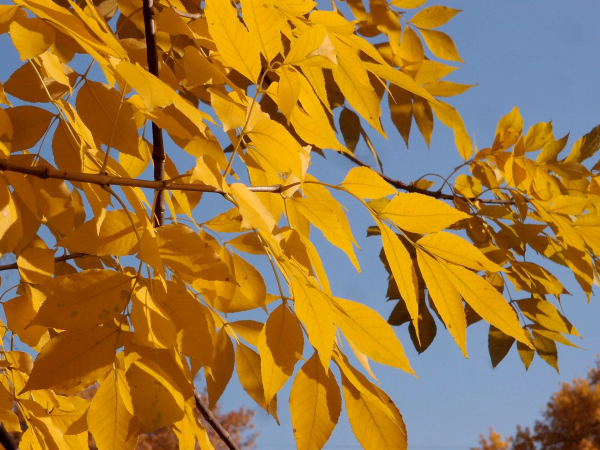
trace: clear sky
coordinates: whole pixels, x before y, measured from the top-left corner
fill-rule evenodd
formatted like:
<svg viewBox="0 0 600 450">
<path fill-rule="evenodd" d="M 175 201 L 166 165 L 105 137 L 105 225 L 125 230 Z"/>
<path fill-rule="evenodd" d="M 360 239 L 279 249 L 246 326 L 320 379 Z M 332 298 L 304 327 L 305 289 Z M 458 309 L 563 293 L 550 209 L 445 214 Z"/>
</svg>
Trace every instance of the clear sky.
<svg viewBox="0 0 600 450">
<path fill-rule="evenodd" d="M 443 5 L 465 10 L 442 29 L 452 36 L 466 65 L 447 79 L 479 86 L 450 101 L 460 111 L 470 135 L 475 135 L 479 149 L 492 144 L 497 121 L 518 104 L 527 128 L 538 122 L 552 120 L 557 138 L 571 131 L 569 148 L 576 139 L 600 123 L 600 97 L 597 19 L 600 15 L 600 4 L 597 0 L 557 1 L 477 1 L 443 0 Z M 600 351 L 600 302 L 593 296 L 590 305 L 570 274 L 550 262 L 547 266 L 573 295 L 562 297 L 564 310 L 584 338 L 580 344 L 586 351 L 559 346 L 560 375 L 537 357 L 527 373 L 514 348 L 496 370 L 492 369 L 487 349 L 487 325 L 480 323 L 468 328 L 469 361 L 465 359 L 451 337 L 439 322 L 437 339 L 423 355 L 414 351 L 405 325 L 396 330 L 420 379 L 374 363 L 372 367 L 384 390 L 389 393 L 404 415 L 409 435 L 409 449 L 466 449 L 477 444 L 478 433 L 486 433 L 489 426 L 504 434 L 513 434 L 517 424 L 532 425 L 559 382 L 570 381 L 575 375 L 584 376 Z M 358 255 L 363 271 L 359 277 L 344 255 L 314 232 L 336 296 L 364 302 L 387 318 L 394 304 L 385 302 L 386 274 L 378 259 L 381 243 L 378 238 L 366 238 L 366 227 L 372 224 L 366 215 L 351 212 L 350 217 L 354 233 L 363 251 Z M 462 162 L 454 146 L 452 134 L 438 122 L 434 130 L 432 144 L 429 151 L 418 133 L 411 136 L 409 152 L 384 112 L 384 125 L 390 140 L 378 139 L 374 130 L 369 131 L 384 163 L 387 174 L 409 182 L 430 171 L 447 176 L 454 167 Z M 261 433 L 257 448 L 295 448 L 287 404 L 291 382 L 279 394 L 281 427 L 257 408 L 256 426 Z M 347 160 L 329 153 L 326 167 L 317 155 L 311 170 L 319 178 L 338 183 L 352 166 Z M 343 412 L 326 449 L 353 449 L 359 447 Z M 0 35 L 0 79 L 3 83 L 19 64 L 14 51 L 7 49 L 9 38 Z M 224 409 L 245 405 L 254 408 L 253 402 L 234 380 L 222 399 Z M 214 215 L 219 200 L 205 198 L 198 213 L 202 218 Z M 367 149 L 361 146 L 357 154 L 366 161 L 371 161 Z M 348 203 L 355 211 L 359 205 Z"/>
</svg>

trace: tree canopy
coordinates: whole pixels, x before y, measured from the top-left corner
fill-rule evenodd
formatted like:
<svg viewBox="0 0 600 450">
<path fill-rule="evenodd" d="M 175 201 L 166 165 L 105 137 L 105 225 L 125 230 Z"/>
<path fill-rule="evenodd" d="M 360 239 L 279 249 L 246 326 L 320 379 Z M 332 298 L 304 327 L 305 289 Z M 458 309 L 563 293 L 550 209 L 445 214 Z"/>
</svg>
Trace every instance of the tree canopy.
<svg viewBox="0 0 600 450">
<path fill-rule="evenodd" d="M 496 131 L 479 150 L 449 99 L 473 87 L 445 80 L 463 62 L 452 38 L 439 29 L 461 11 L 420 0 L 353 0 L 325 9 L 310 0 L 98 0 L 15 0 L 13 5 L 0 5 L 0 33 L 8 33 L 22 63 L 0 88 L 0 253 L 15 258 L 0 269 L 18 274 L 18 283 L 3 287 L 2 357 L 0 379 L 0 420 L 8 432 L 20 430 L 15 406 L 28 424 L 20 448 L 42 449 L 85 448 L 91 433 L 99 449 L 134 449 L 140 435 L 171 426 L 181 449 L 213 449 L 206 423 L 230 449 L 237 446 L 210 411 L 235 376 L 251 399 L 278 421 L 278 392 L 289 381 L 291 419 L 298 449 L 320 449 L 326 444 L 344 407 L 357 440 L 364 449 L 405 449 L 409 438 L 400 411 L 375 380 L 369 360 L 415 375 L 392 326 L 407 323 L 417 351 L 425 351 L 437 333 L 436 320 L 443 324 L 466 358 L 467 326 L 482 320 L 489 324 L 489 353 L 495 367 L 515 345 L 526 369 L 536 355 L 558 370 L 557 342 L 568 346 L 579 334 L 559 307 L 565 287 L 551 272 L 552 263 L 569 268 L 589 300 L 600 254 L 599 163 L 594 157 L 600 146 L 600 126 L 568 145 L 569 136 L 555 138 L 551 121 L 526 126 L 517 106 L 499 120 Z M 360 274 L 358 246 L 345 208 L 367 215 L 372 245 L 382 245 L 381 262 L 389 273 L 388 299 L 398 300 L 389 321 L 358 301 L 335 296 L 320 256 L 325 252 L 344 254 Z M 370 134 L 407 141 L 416 130 L 429 146 L 435 122 L 450 128 L 463 163 L 438 184 L 419 173 L 410 181 L 386 176 Z M 342 156 L 355 165 L 340 183 L 311 174 L 311 160 L 324 157 L 329 165 Z M 195 391 L 194 380 L 201 375 L 207 381 L 208 403 Z M 100 387 L 91 401 L 75 395 L 97 383 Z M 389 115 L 397 130 L 383 130 L 381 114 Z M 504 298 L 509 283 L 520 298 Z M 15 350 L 15 338 L 33 351 Z M 317 230 L 329 244 L 314 238 Z"/>
<path fill-rule="evenodd" d="M 587 378 L 575 378 L 569 383 L 561 383 L 560 389 L 552 395 L 542 414 L 543 418 L 535 423 L 533 428 L 518 426 L 515 436 L 503 439 L 501 435 L 490 429 L 489 441 L 483 436 L 479 437 L 481 447 L 472 450 L 533 450 L 540 449 L 563 450 L 594 450 L 600 448 L 600 388 L 600 359 L 596 366 L 588 372 Z"/>
</svg>

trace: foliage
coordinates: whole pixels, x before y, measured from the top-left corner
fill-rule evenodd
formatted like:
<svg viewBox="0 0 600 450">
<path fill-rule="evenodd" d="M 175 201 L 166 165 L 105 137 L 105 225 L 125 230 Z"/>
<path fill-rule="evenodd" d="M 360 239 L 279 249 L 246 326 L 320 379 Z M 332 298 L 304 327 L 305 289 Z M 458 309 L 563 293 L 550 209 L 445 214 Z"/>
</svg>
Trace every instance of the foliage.
<svg viewBox="0 0 600 450">
<path fill-rule="evenodd" d="M 539 449 L 562 450 L 592 450 L 600 448 L 600 387 L 600 359 L 596 367 L 589 371 L 587 378 L 576 378 L 570 383 L 562 383 L 560 389 L 553 394 L 543 413 L 543 420 L 536 422 L 533 429 L 518 427 L 515 437 L 509 437 L 503 440 L 499 434 L 490 430 L 489 442 L 484 436 L 480 436 L 480 450 L 532 450 Z"/>
<path fill-rule="evenodd" d="M 600 126 L 577 141 L 563 158 L 568 136 L 555 140 L 551 123 L 535 124 L 526 131 L 517 107 L 501 119 L 487 149 L 475 148 L 457 111 L 443 100 L 471 87 L 444 80 L 462 60 L 450 36 L 438 29 L 460 11 L 442 6 L 424 6 L 425 0 L 348 1 L 326 12 L 310 0 L 168 1 L 116 0 L 14 0 L 14 5 L 0 5 L 0 33 L 8 33 L 23 63 L 0 88 L 0 194 L 0 253 L 13 255 L 20 282 L 4 291 L 5 338 L 14 336 L 37 352 L 34 358 L 7 345 L 2 362 L 0 416 L 10 432 L 18 429 L 15 404 L 27 422 L 21 448 L 83 448 L 90 432 L 100 449 L 134 449 L 138 436 L 171 426 L 182 449 L 214 448 L 196 409 L 193 379 L 203 370 L 211 406 L 215 404 L 235 375 L 251 399 L 278 421 L 278 391 L 289 381 L 292 385 L 289 405 L 298 449 L 318 449 L 325 445 L 338 421 L 343 402 L 357 440 L 366 449 L 405 449 L 408 440 L 402 416 L 390 397 L 358 369 L 346 355 L 353 355 L 373 379 L 368 359 L 414 373 L 394 330 L 380 315 L 357 301 L 338 298 L 332 291 L 319 251 L 339 251 L 313 244 L 315 228 L 361 272 L 345 204 L 370 216 L 375 224 L 367 233 L 382 236 L 382 261 L 390 273 L 389 298 L 398 300 L 389 322 L 395 325 L 409 322 L 414 344 L 423 352 L 436 334 L 436 315 L 467 357 L 466 327 L 482 319 L 490 324 L 489 349 L 495 366 L 515 344 L 527 368 L 536 354 L 557 369 L 556 341 L 567 346 L 577 331 L 555 304 L 567 290 L 540 262 L 547 260 L 570 268 L 589 300 L 600 248 L 597 165 L 589 161 L 600 147 Z M 366 124 L 385 137 L 381 119 L 384 95 L 392 121 L 407 144 L 413 119 L 428 145 L 436 119 L 453 130 L 457 150 L 465 161 L 436 190 L 426 178 L 407 183 L 379 174 L 356 156 L 363 141 L 377 164 L 381 164 Z M 357 164 L 340 184 L 310 174 L 311 159 L 337 154 Z M 220 214 L 207 219 L 202 197 L 221 195 Z M 91 403 L 73 395 L 98 382 L 100 386 Z M 502 296 L 508 281 L 524 296 L 509 302 Z M 152 160 L 155 180 L 144 179 Z M 264 323 L 256 320 L 261 310 L 269 314 Z"/>
<path fill-rule="evenodd" d="M 255 414 L 254 411 L 242 407 L 237 410 L 234 410 L 224 413 L 220 411 L 220 407 L 217 403 L 213 409 L 213 412 L 223 426 L 230 432 L 232 439 L 240 448 L 249 449 L 253 449 L 255 440 L 259 434 L 250 432 L 254 427 L 252 420 Z M 162 427 L 155 431 L 147 434 L 141 434 L 136 445 L 136 450 L 178 450 L 178 440 L 175 434 L 170 427 Z M 19 409 L 15 411 L 19 421 L 21 432 L 12 432 L 11 436 L 16 444 L 20 443 L 22 432 L 28 428 L 26 420 Z M 227 450 L 227 448 L 212 429 L 208 428 L 207 432 L 213 443 L 216 450 Z M 95 385 L 79 394 L 81 398 L 91 401 L 98 390 L 98 386 Z M 91 434 L 88 438 L 88 446 L 90 450 L 97 450 L 98 448 Z M 202 397 L 207 401 L 207 393 L 203 392 Z"/>
</svg>

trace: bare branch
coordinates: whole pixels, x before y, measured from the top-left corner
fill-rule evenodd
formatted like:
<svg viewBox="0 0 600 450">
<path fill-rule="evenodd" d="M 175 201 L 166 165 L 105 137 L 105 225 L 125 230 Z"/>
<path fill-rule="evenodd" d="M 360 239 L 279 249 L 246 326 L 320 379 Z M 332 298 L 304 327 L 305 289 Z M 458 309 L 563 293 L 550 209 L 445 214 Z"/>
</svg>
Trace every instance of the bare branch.
<svg viewBox="0 0 600 450">
<path fill-rule="evenodd" d="M 200 395 L 195 389 L 194 391 L 195 401 L 197 409 L 199 410 L 203 417 L 211 426 L 230 450 L 240 450 L 236 443 L 232 439 L 229 433 L 218 421 L 215 417 L 211 410 L 204 404 Z"/>
<path fill-rule="evenodd" d="M 54 259 L 54 262 L 61 262 L 65 261 L 82 257 L 89 256 L 89 255 L 82 253 L 73 253 L 73 254 L 61 256 Z M 0 271 L 12 270 L 13 269 L 18 269 L 18 267 L 17 263 L 11 263 L 13 264 L 1 265 L 0 266 Z"/>
</svg>

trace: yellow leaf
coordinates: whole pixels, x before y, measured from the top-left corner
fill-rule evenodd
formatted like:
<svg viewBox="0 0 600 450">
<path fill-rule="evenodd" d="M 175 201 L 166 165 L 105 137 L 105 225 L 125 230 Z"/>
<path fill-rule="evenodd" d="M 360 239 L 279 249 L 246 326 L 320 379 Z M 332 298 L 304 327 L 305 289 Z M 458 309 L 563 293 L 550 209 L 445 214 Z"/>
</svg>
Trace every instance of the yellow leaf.
<svg viewBox="0 0 600 450">
<path fill-rule="evenodd" d="M 73 253 L 78 252 L 101 256 L 109 255 L 118 256 L 133 254 L 138 243 L 137 237 L 129 219 L 128 214 L 125 210 L 107 211 L 104 218 L 101 222 L 99 217 L 95 217 L 91 220 L 86 222 L 70 233 L 65 236 L 57 245 L 65 248 Z M 100 222 L 100 230 L 97 229 Z"/>
<path fill-rule="evenodd" d="M 42 283 L 51 278 L 54 273 L 54 256 L 55 250 L 33 247 L 29 247 L 19 254 L 17 261 L 19 272 L 23 281 L 36 284 Z"/>
<path fill-rule="evenodd" d="M 328 373 L 329 364 L 333 351 L 333 347 L 335 340 L 334 315 L 331 304 L 331 298 L 326 294 L 310 285 L 300 277 L 293 277 L 292 290 L 294 298 L 294 307 L 297 316 L 306 328 L 309 341 L 318 352 L 323 366 Z"/>
<path fill-rule="evenodd" d="M 437 102 L 431 102 L 430 105 L 437 118 L 445 125 L 453 130 L 456 146 L 461 156 L 466 160 L 472 155 L 473 149 L 472 144 L 461 117 L 457 111 L 453 107 L 448 104 L 438 100 Z"/>
<path fill-rule="evenodd" d="M 515 144 L 518 140 L 522 132 L 523 126 L 523 120 L 520 115 L 518 108 L 515 106 L 510 113 L 502 117 L 497 126 L 496 134 L 492 149 L 493 152 L 505 150 Z"/>
<path fill-rule="evenodd" d="M 141 345 L 154 348 L 170 349 L 176 346 L 177 335 L 175 327 L 171 319 L 167 317 L 160 306 L 155 303 L 148 289 L 144 285 L 135 291 L 135 293 L 132 297 L 132 307 L 130 317 L 130 321 L 134 328 L 132 342 Z"/>
<path fill-rule="evenodd" d="M 458 13 L 462 11 L 444 6 L 431 6 L 418 12 L 409 22 L 420 28 L 432 29 L 444 25 Z"/>
<path fill-rule="evenodd" d="M 235 352 L 231 340 L 224 327 L 215 336 L 212 361 L 210 373 L 206 373 L 207 390 L 209 397 L 209 407 L 212 409 L 223 393 L 230 380 L 233 373 L 235 360 Z"/>
<path fill-rule="evenodd" d="M 39 308 L 39 301 L 25 296 L 19 296 L 7 301 L 3 303 L 8 328 L 14 332 L 20 339 L 24 343 L 36 349 L 40 349 L 49 339 L 48 328 L 29 324 L 37 313 Z"/>
<path fill-rule="evenodd" d="M 413 108 L 413 113 L 416 123 L 428 146 L 430 146 L 432 131 L 433 133 L 433 126 L 434 126 L 432 109 L 429 103 L 425 100 L 419 97 L 414 99 Z"/>
<path fill-rule="evenodd" d="M 355 167 L 349 171 L 345 179 L 340 185 L 355 195 L 362 198 L 375 199 L 398 193 L 395 188 L 394 188 L 388 183 L 377 173 L 370 168 L 362 167 Z"/>
<path fill-rule="evenodd" d="M 419 7 L 423 5 L 428 0 L 394 0 L 390 3 L 394 6 L 405 9 L 414 9 Z"/>
<path fill-rule="evenodd" d="M 34 146 L 41 138 L 48 128 L 52 119 L 56 116 L 49 111 L 34 106 L 26 105 L 6 109 L 4 110 L 12 125 L 13 131 L 12 139 L 10 141 L 11 146 L 10 149 L 12 153 L 22 150 L 26 150 Z"/>
<path fill-rule="evenodd" d="M 66 86 L 70 89 L 71 88 L 70 81 L 62 66 L 60 61 L 57 56 L 50 52 L 46 52 L 39 56 L 45 70 L 51 78 L 55 80 L 62 85 Z"/>
<path fill-rule="evenodd" d="M 105 323 L 120 314 L 128 303 L 132 287 L 133 277 L 111 270 L 92 269 L 68 276 L 48 294 L 32 324 L 42 325 L 65 330 L 75 330 Z"/>
<path fill-rule="evenodd" d="M 177 346 L 185 355 L 195 359 L 203 365 L 210 366 L 212 362 L 213 352 L 214 324 L 212 320 L 207 314 L 199 301 L 183 288 L 174 283 L 168 283 L 168 292 L 164 296 L 161 289 L 155 289 L 156 300 L 160 303 L 160 307 L 167 313 L 177 331 Z"/>
<path fill-rule="evenodd" d="M 597 126 L 588 133 L 575 142 L 571 152 L 564 162 L 567 163 L 574 161 L 581 163 L 586 159 L 594 155 L 600 148 L 600 126 Z"/>
<path fill-rule="evenodd" d="M 429 252 L 436 256 L 451 262 L 477 271 L 484 270 L 492 272 L 504 271 L 504 269 L 491 261 L 477 248 L 462 238 L 453 234 L 445 232 L 431 233 L 417 241 L 417 245 L 421 246 Z"/>
<path fill-rule="evenodd" d="M 375 91 L 368 80 L 368 75 L 366 74 L 365 67 L 368 63 L 363 63 L 356 54 L 354 50 L 349 48 L 344 44 L 337 46 L 339 66 L 332 71 L 334 79 L 340 90 L 350 105 L 372 126 L 385 138 L 385 133 L 381 127 L 380 118 L 381 112 L 379 99 Z M 382 66 L 373 63 L 373 67 L 378 68 Z"/>
<path fill-rule="evenodd" d="M 312 66 L 330 68 L 335 68 L 337 61 L 335 47 L 330 39 L 325 26 L 320 24 L 307 28 L 293 44 L 282 65 L 289 65 Z"/>
<path fill-rule="evenodd" d="M 316 352 L 312 357 L 305 363 L 296 376 L 290 394 L 290 409 L 292 425 L 295 430 L 294 436 L 299 450 L 320 450 L 325 445 L 338 421 L 341 410 L 341 397 L 339 387 L 332 372 L 325 372 Z"/>
<path fill-rule="evenodd" d="M 73 331 L 66 331 L 56 336 L 44 346 L 36 358 L 31 375 L 24 388 L 23 392 L 42 389 L 50 389 L 60 392 L 70 391 L 74 388 L 81 391 L 94 383 L 105 373 L 113 362 L 116 351 L 117 340 L 119 333 L 116 329 L 100 327 L 92 327 L 83 330 Z"/>
<path fill-rule="evenodd" d="M 150 356 L 144 356 L 131 364 L 126 373 L 126 378 L 131 390 L 131 395 L 134 413 L 140 423 L 139 433 L 150 433 L 164 426 L 170 425 L 184 417 L 186 398 L 191 397 L 192 393 L 189 383 L 173 364 L 160 364 Z"/>
<path fill-rule="evenodd" d="M 255 46 L 254 41 L 248 31 L 239 20 L 236 12 L 232 5 L 227 1 L 219 0 L 209 0 L 206 5 L 204 10 L 208 24 L 209 31 L 226 65 L 230 66 L 254 83 L 257 83 L 261 68 L 259 51 Z"/>
<path fill-rule="evenodd" d="M 293 111 L 296 106 L 300 93 L 301 88 L 300 83 L 300 78 L 297 71 L 292 67 L 283 66 L 278 72 L 280 78 L 278 86 L 277 99 L 278 105 L 281 112 L 289 121 Z"/>
<path fill-rule="evenodd" d="M 359 350 L 377 362 L 401 369 L 415 376 L 401 344 L 390 325 L 375 311 L 357 302 L 336 298 L 334 302 L 338 324 L 343 332 Z"/>
<path fill-rule="evenodd" d="M 435 61 L 429 60 L 425 60 L 424 59 L 414 80 L 420 84 L 431 83 L 441 79 L 451 73 L 459 67 L 454 67 Z"/>
<path fill-rule="evenodd" d="M 462 300 L 458 291 L 451 282 L 444 270 L 436 260 L 419 248 L 417 248 L 417 256 L 419 268 L 424 280 L 430 296 L 441 318 L 466 358 L 467 357 L 466 340 L 466 333 L 467 323 Z"/>
<path fill-rule="evenodd" d="M 476 85 L 470 85 L 462 84 L 446 81 L 436 81 L 424 85 L 424 88 L 431 94 L 438 97 L 448 97 L 458 95 L 466 91 Z"/>
<path fill-rule="evenodd" d="M 258 339 L 265 324 L 256 321 L 250 320 L 240 320 L 233 322 L 228 322 L 227 326 L 233 329 L 237 335 L 252 345 L 256 347 L 258 344 Z"/>
<path fill-rule="evenodd" d="M 121 152 L 137 157 L 141 157 L 138 148 L 138 131 L 134 116 L 134 110 L 132 104 L 126 101 L 121 93 L 107 85 L 87 80 L 78 92 L 76 104 L 78 112 L 81 118 L 96 138 L 102 143 Z"/>
<path fill-rule="evenodd" d="M 521 311 L 527 318 L 549 330 L 581 337 L 573 325 L 569 322 L 567 318 L 562 315 L 555 306 L 546 300 L 535 298 L 530 298 L 517 301 L 518 306 Z"/>
<path fill-rule="evenodd" d="M 263 205 L 255 194 L 250 191 L 242 184 L 236 183 L 231 185 L 231 190 L 238 203 L 239 210 L 243 218 L 242 228 L 247 229 L 256 228 L 263 237 L 270 238 L 276 223 L 269 211 Z"/>
<path fill-rule="evenodd" d="M 290 170 L 300 178 L 304 177 L 303 176 L 300 156 L 301 146 L 287 130 L 281 124 L 269 119 L 258 121 L 248 133 L 251 140 L 251 145 L 255 151 L 252 155 L 257 155 L 273 166 L 276 170 L 284 173 Z"/>
<path fill-rule="evenodd" d="M 333 210 L 321 202 L 315 199 L 305 198 L 294 198 L 293 202 L 298 211 L 323 233 L 329 242 L 344 251 L 351 261 L 358 272 L 360 272 L 360 267 L 352 246 L 352 242 L 340 223 Z"/>
<path fill-rule="evenodd" d="M 480 316 L 489 323 L 508 335 L 513 337 L 526 345 L 531 346 L 530 342 L 519 322 L 517 315 L 513 309 L 496 289 L 485 280 L 474 273 L 462 267 L 452 264 L 441 263 L 445 269 L 445 273 L 464 299 L 473 309 Z"/>
<path fill-rule="evenodd" d="M 464 62 L 461 58 L 452 39 L 445 33 L 440 31 L 424 29 L 420 29 L 421 34 L 426 44 L 433 54 L 439 58 L 451 61 L 460 62 Z"/>
<path fill-rule="evenodd" d="M 342 388 L 348 416 L 353 431 L 355 436 L 363 448 L 367 450 L 407 450 L 407 438 L 406 433 L 401 424 L 390 417 L 390 412 L 385 411 L 386 406 L 379 402 L 375 401 L 361 392 L 342 374 Z"/>
<path fill-rule="evenodd" d="M 215 280 L 224 280 L 230 276 L 229 271 L 217 254 L 205 241 L 201 236 L 197 234 L 190 228 L 181 224 L 173 224 L 160 227 L 156 230 L 157 234 L 157 243 L 160 251 L 160 255 L 165 265 L 180 273 L 204 279 Z"/>
<path fill-rule="evenodd" d="M 268 63 L 270 63 L 278 54 L 282 46 L 279 25 L 279 18 L 271 0 L 242 0 L 242 14 L 249 31 L 250 37 L 256 44 Z"/>
<path fill-rule="evenodd" d="M 99 388 L 92 400 L 88 413 L 87 420 L 90 431 L 93 435 L 96 443 L 100 448 L 108 450 L 134 450 L 138 439 L 129 434 L 130 423 L 134 417 L 127 407 L 126 399 L 131 400 L 125 377 L 125 372 L 119 369 L 114 369 L 114 372 L 110 372 L 100 384 Z"/>
<path fill-rule="evenodd" d="M 418 309 L 418 282 L 413 262 L 407 250 L 396 234 L 392 230 L 382 223 L 378 222 L 379 228 L 381 231 L 383 246 L 387 260 L 402 298 L 406 304 L 408 310 L 418 335 L 418 318 L 419 314 Z"/>
<path fill-rule="evenodd" d="M 199 50 L 192 46 L 186 46 L 183 61 L 186 77 L 188 87 L 207 84 L 214 85 L 224 84 L 225 80 L 223 75 Z M 168 11 L 166 9 L 162 11 Z"/>
<path fill-rule="evenodd" d="M 15 5 L 0 5 L 0 34 L 6 33 L 9 29 L 10 24 L 15 20 L 21 18 L 27 17 L 27 12 L 23 9 Z"/>
<path fill-rule="evenodd" d="M 458 221 L 469 217 L 467 214 L 455 209 L 441 201 L 418 193 L 400 193 L 394 197 L 388 205 L 381 211 L 381 218 L 391 219 L 395 223 L 401 228 L 411 232 L 422 234 L 436 232 L 448 227 Z"/>
<path fill-rule="evenodd" d="M 553 130 L 552 122 L 544 123 L 543 122 L 532 126 L 528 131 L 525 137 L 525 151 L 528 152 L 539 150 L 541 148 L 554 141 Z"/>
<path fill-rule="evenodd" d="M 352 35 L 355 30 L 355 21 L 350 22 L 339 14 L 333 11 L 312 10 L 309 18 L 311 23 L 316 24 L 322 24 L 326 26 L 328 31 L 343 34 Z"/>
<path fill-rule="evenodd" d="M 295 364 L 301 357 L 304 344 L 302 329 L 296 316 L 289 311 L 285 304 L 282 304 L 271 313 L 258 337 L 257 348 L 261 358 L 261 371 L 266 403 L 270 404 L 272 398 L 278 392 L 293 373 Z"/>
<path fill-rule="evenodd" d="M 142 174 L 148 165 L 151 158 L 150 145 L 148 141 L 140 137 L 138 139 L 138 149 L 139 157 L 130 155 L 123 153 L 119 154 L 119 163 L 131 178 L 135 178 Z"/>
<path fill-rule="evenodd" d="M 158 107 L 164 108 L 172 103 L 172 98 L 167 85 L 137 64 L 135 65 L 125 61 L 121 61 L 116 69 L 120 76 L 124 78 L 131 87 L 134 88 L 143 100 L 147 110 L 150 111 Z"/>
<path fill-rule="evenodd" d="M 261 357 L 256 352 L 238 341 L 236 355 L 236 366 L 238 377 L 243 388 L 253 400 L 275 418 L 275 420 L 279 423 L 277 415 L 277 398 L 275 394 L 271 402 L 267 404 L 265 401 L 265 396 L 261 371 Z"/>
<path fill-rule="evenodd" d="M 21 60 L 25 60 L 34 58 L 40 55 L 46 51 L 54 41 L 55 37 L 55 32 L 53 28 L 39 18 L 18 18 L 10 24 L 10 35 L 13 43 L 19 53 Z"/>
<path fill-rule="evenodd" d="M 212 87 L 209 90 L 211 97 L 211 105 L 215 112 L 218 118 L 223 123 L 223 131 L 227 132 L 237 127 L 243 127 L 245 123 L 246 109 L 242 104 L 238 102 L 233 98 L 231 93 L 228 94 L 216 88 Z"/>
</svg>

